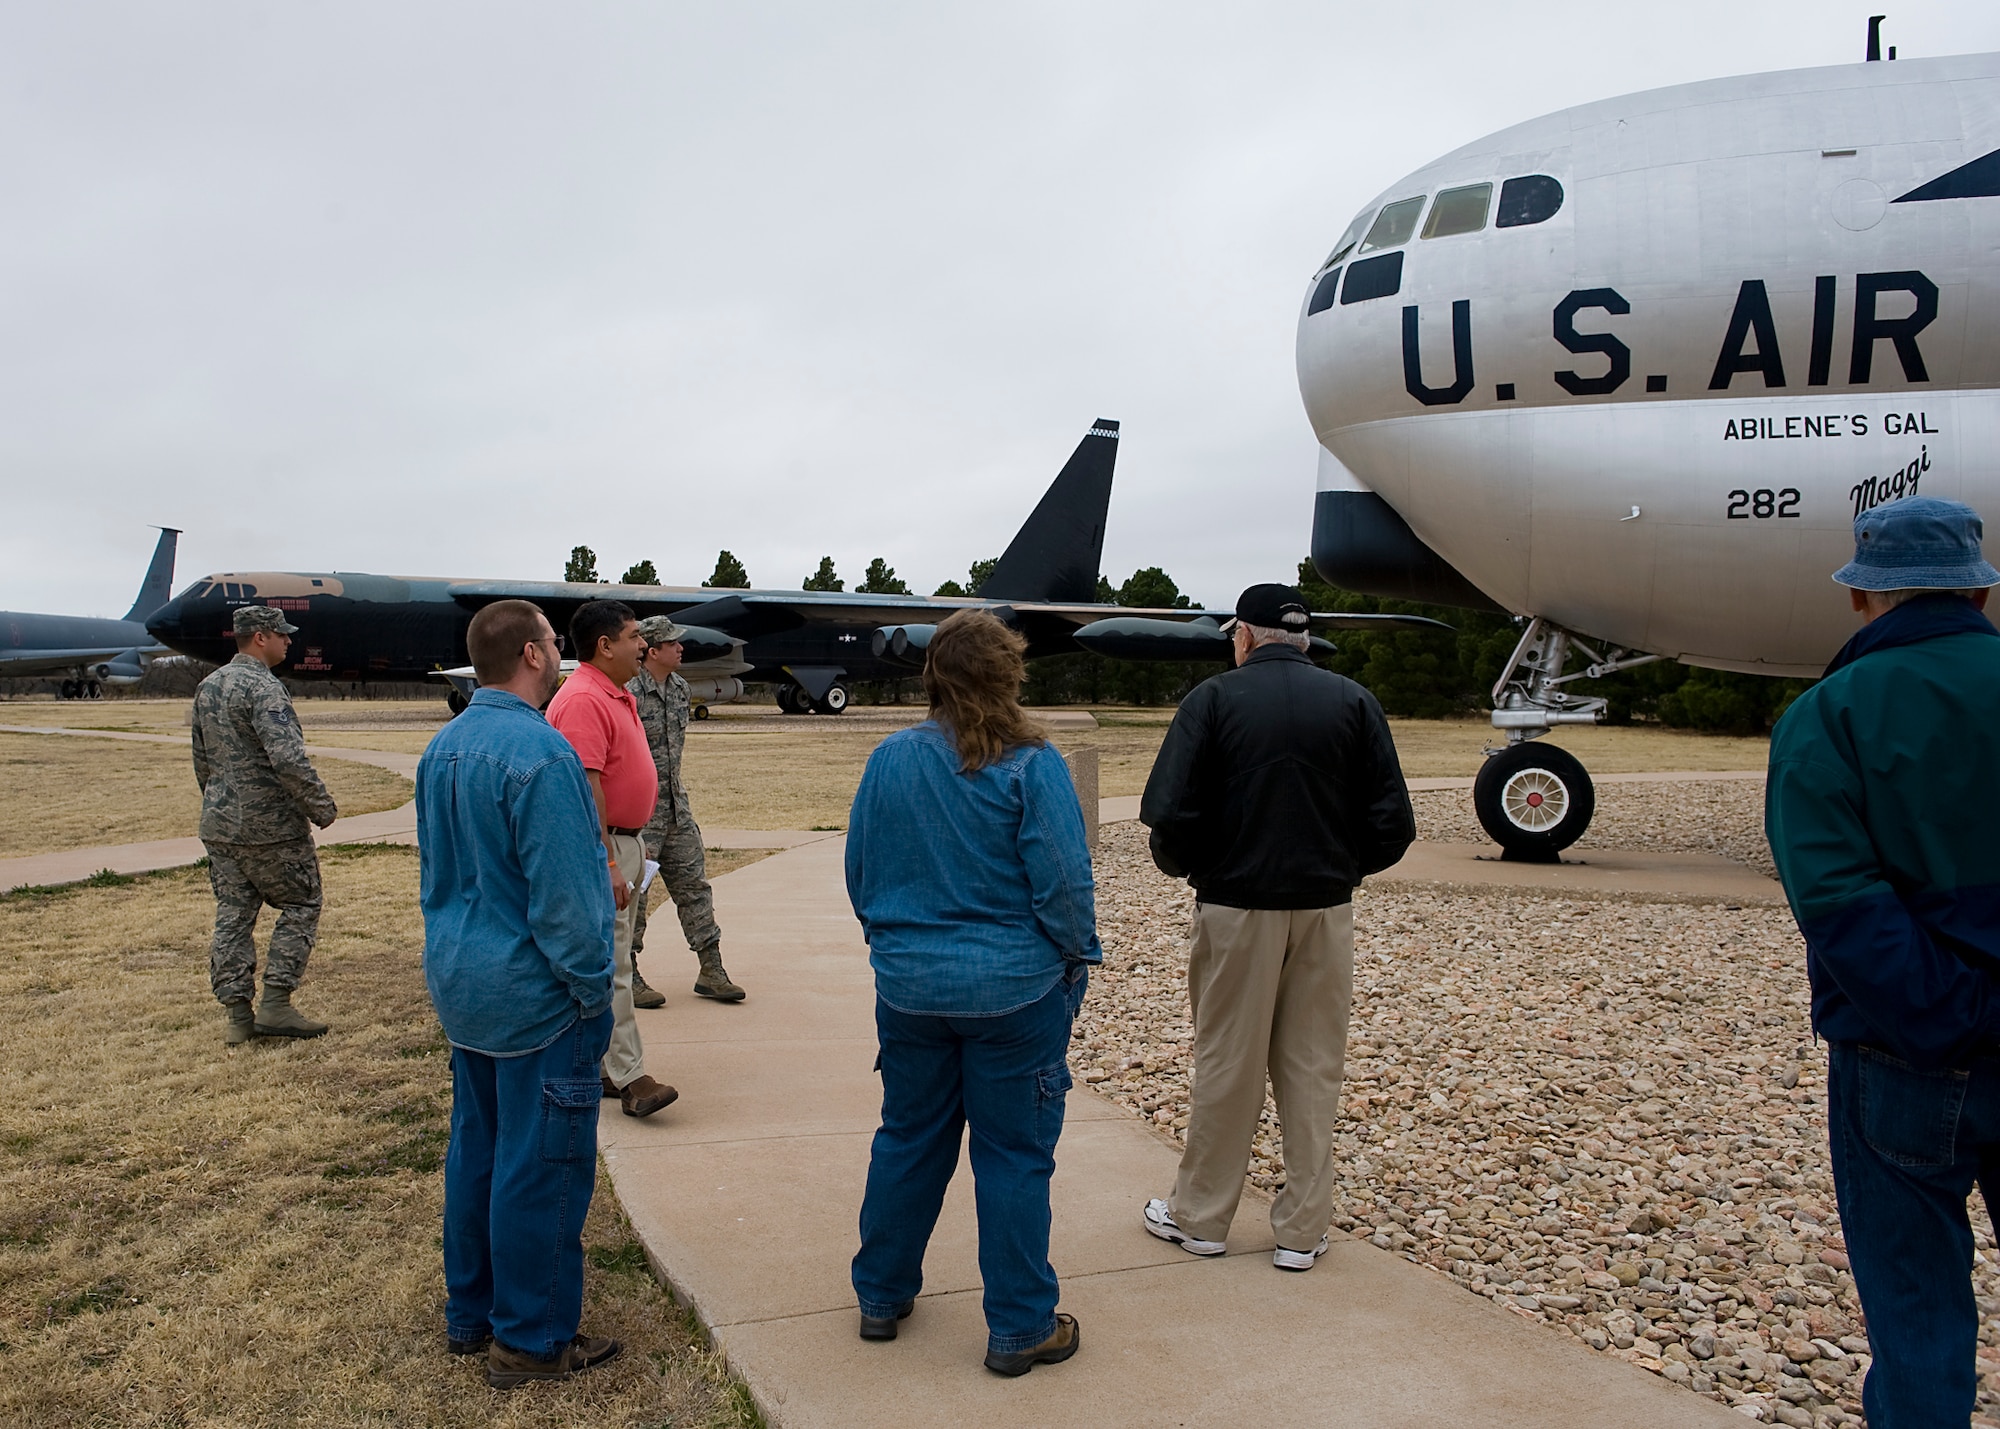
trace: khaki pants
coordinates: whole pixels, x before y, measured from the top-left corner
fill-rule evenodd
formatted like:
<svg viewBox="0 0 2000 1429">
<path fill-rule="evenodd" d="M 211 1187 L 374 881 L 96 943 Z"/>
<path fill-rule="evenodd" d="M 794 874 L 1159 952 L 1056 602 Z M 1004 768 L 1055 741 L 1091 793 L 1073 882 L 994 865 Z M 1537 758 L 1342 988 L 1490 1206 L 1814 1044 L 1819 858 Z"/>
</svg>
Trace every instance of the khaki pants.
<svg viewBox="0 0 2000 1429">
<path fill-rule="evenodd" d="M 645 1073 L 642 1044 L 636 1021 L 632 990 L 633 967 L 632 940 L 641 895 L 635 887 L 642 873 L 646 853 L 639 837 L 612 833 L 609 844 L 617 856 L 619 874 L 634 885 L 634 894 L 624 909 L 616 912 L 614 926 L 614 973 L 612 1003 L 614 1025 L 609 1046 L 602 1064 L 604 1075 L 621 1089 Z"/>
<path fill-rule="evenodd" d="M 1304 1251 L 1315 1247 L 1330 1224 L 1333 1188 L 1332 1135 L 1340 1110 L 1353 966 L 1352 904 L 1305 910 L 1250 910 L 1210 905 L 1196 907 L 1187 984 L 1196 1036 L 1190 1124 L 1170 1209 L 1176 1223 L 1195 1239 L 1224 1241 L 1240 1199 L 1255 1131 L 1264 1105 L 1267 1069 L 1280 1123 L 1286 1184 L 1273 1205 L 1270 1222 L 1279 1247 Z"/>
</svg>

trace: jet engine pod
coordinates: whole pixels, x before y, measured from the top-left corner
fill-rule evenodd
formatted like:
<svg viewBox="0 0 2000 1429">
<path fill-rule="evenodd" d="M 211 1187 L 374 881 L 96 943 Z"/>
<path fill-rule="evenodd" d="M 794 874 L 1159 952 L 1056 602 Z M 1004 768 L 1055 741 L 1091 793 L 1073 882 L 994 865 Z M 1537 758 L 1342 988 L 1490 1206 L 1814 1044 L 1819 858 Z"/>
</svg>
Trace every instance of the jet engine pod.
<svg viewBox="0 0 2000 1429">
<path fill-rule="evenodd" d="M 1210 616 L 1183 622 L 1144 617 L 1112 617 L 1083 626 L 1074 633 L 1075 642 L 1085 650 L 1105 657 L 1139 661 L 1215 661 L 1227 664 L 1234 662 L 1233 641 Z M 1337 649 L 1331 641 L 1312 635 L 1309 654 L 1315 659 L 1332 655 Z"/>
<path fill-rule="evenodd" d="M 1232 639 L 1222 633 L 1214 618 L 1204 617 L 1185 622 L 1136 616 L 1107 618 L 1084 626 L 1073 633 L 1076 643 L 1086 651 L 1110 658 L 1149 661 L 1233 661 Z"/>
<path fill-rule="evenodd" d="M 877 628 L 871 638 L 871 650 L 875 657 L 916 669 L 921 669 L 925 661 L 927 648 L 936 627 L 930 623 Z"/>
</svg>

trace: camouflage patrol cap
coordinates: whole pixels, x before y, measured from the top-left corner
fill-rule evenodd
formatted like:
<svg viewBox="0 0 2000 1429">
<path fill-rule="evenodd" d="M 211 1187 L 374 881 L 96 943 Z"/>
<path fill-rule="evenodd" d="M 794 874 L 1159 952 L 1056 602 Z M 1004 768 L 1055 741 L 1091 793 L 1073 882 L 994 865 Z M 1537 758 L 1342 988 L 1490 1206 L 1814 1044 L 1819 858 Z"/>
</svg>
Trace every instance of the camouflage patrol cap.
<svg viewBox="0 0 2000 1429">
<path fill-rule="evenodd" d="M 686 633 L 686 628 L 678 625 L 669 616 L 659 615 L 646 618 L 638 623 L 639 632 L 649 648 L 681 641 Z"/>
<path fill-rule="evenodd" d="M 261 631 L 289 635 L 297 632 L 298 628 L 287 621 L 283 612 L 270 606 L 247 606 L 236 609 L 233 618 L 234 633 L 240 637 L 247 637 Z"/>
</svg>

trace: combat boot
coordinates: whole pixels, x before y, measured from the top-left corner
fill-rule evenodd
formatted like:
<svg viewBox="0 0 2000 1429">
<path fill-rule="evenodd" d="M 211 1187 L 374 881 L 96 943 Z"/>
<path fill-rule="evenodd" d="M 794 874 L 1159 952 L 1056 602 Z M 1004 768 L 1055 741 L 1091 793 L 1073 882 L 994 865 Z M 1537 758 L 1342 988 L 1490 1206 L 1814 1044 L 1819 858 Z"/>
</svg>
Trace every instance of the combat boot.
<svg viewBox="0 0 2000 1429">
<path fill-rule="evenodd" d="M 290 1000 L 291 989 L 271 986 L 267 981 L 254 1019 L 253 1028 L 257 1036 L 311 1038 L 326 1034 L 328 1025 L 310 1021 L 292 1007 Z"/>
<path fill-rule="evenodd" d="M 635 959 L 632 982 L 633 1007 L 641 1009 L 652 1009 L 663 1007 L 667 1000 L 663 994 L 649 985 L 642 976 Z"/>
<path fill-rule="evenodd" d="M 253 1006 L 248 998 L 229 1001 L 224 1004 L 226 1016 L 225 1045 L 232 1046 L 245 1044 L 255 1036 Z"/>
<path fill-rule="evenodd" d="M 745 990 L 732 982 L 723 966 L 718 946 L 698 953 L 700 973 L 693 989 L 698 995 L 715 1000 L 732 1003 L 744 1000 L 746 996 Z"/>
</svg>

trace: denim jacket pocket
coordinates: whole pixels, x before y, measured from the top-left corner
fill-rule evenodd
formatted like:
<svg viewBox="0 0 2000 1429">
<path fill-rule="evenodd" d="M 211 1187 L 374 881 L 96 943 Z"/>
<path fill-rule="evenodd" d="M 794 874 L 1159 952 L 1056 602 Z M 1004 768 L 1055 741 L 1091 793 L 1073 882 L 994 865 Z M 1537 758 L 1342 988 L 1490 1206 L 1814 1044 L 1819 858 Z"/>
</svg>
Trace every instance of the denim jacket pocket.
<svg viewBox="0 0 2000 1429">
<path fill-rule="evenodd" d="M 1965 1070 L 1921 1070 L 1889 1054 L 1864 1046 L 1856 1048 L 1861 1134 L 1870 1147 L 1890 1161 L 1908 1167 L 1939 1167 L 1952 1165 L 1956 1158 L 1956 1134 L 1969 1079 Z"/>
<path fill-rule="evenodd" d="M 574 1163 L 592 1159 L 596 1153 L 597 1114 L 602 1094 L 602 1081 L 566 1080 L 544 1082 L 542 1104 L 541 1159 L 552 1163 Z"/>
<path fill-rule="evenodd" d="M 1072 1075 L 1066 1061 L 1036 1073 L 1036 1141 L 1043 1151 L 1052 1153 L 1062 1131 L 1066 1108 L 1066 1095 L 1073 1087 Z"/>
</svg>

